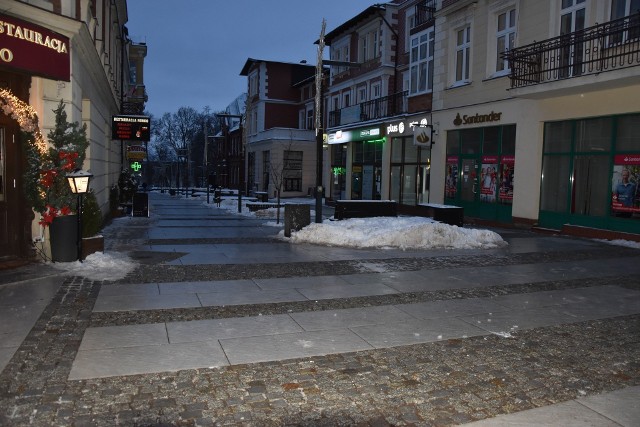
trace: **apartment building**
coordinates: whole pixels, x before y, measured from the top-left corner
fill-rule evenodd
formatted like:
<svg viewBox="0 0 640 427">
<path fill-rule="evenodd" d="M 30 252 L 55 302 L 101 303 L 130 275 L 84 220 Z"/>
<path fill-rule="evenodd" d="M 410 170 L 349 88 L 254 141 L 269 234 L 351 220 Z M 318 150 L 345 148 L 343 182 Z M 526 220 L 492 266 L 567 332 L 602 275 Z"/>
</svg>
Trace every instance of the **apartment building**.
<svg viewBox="0 0 640 427">
<path fill-rule="evenodd" d="M 248 58 L 240 74 L 248 78 L 246 117 L 243 129 L 245 141 L 246 163 L 245 167 L 247 188 L 249 192 L 266 192 L 271 197 L 275 197 L 279 188 L 281 197 L 291 197 L 306 196 L 315 185 L 316 169 L 316 140 L 314 126 L 314 79 L 316 66 L 302 63 L 288 63 Z"/>
<path fill-rule="evenodd" d="M 433 98 L 433 122 L 440 135 L 432 155 L 432 194 L 436 200 L 463 206 L 467 217 L 485 220 L 570 231 L 580 227 L 639 233 L 640 203 L 637 183 L 640 178 L 640 84 L 640 17 L 638 0 L 551 0 L 545 3 L 533 0 L 481 1 L 443 1 L 436 14 L 435 67 Z"/>
<path fill-rule="evenodd" d="M 146 46 L 138 50 L 132 63 L 138 67 L 136 86 L 132 88 L 130 77 L 129 47 L 131 43 L 127 35 L 127 2 L 123 0 L 34 0 L 28 1 L 0 0 L 0 20 L 3 25 L 0 68 L 0 83 L 14 108 L 0 112 L 0 263 L 12 263 L 18 260 L 31 259 L 34 255 L 33 238 L 45 235 L 45 241 L 42 250 L 48 251 L 46 235 L 39 224 L 40 219 L 26 203 L 23 186 L 23 176 L 26 166 L 25 153 L 19 141 L 21 126 L 16 117 L 31 108 L 37 114 L 39 129 L 45 137 L 54 126 L 54 110 L 63 100 L 69 121 L 86 124 L 90 143 L 83 168 L 93 174 L 91 185 L 104 214 L 109 213 L 109 188 L 117 183 L 123 163 L 123 149 L 119 142 L 111 140 L 111 119 L 127 103 L 139 104 L 146 99 L 142 77 L 142 62 L 146 52 Z"/>
<path fill-rule="evenodd" d="M 640 89 L 640 20 L 638 0 L 474 0 L 396 1 L 373 5 L 326 35 L 332 59 L 346 64 L 332 66 L 326 101 L 330 163 L 324 173 L 330 176 L 330 199 L 392 199 L 398 201 L 402 212 L 418 212 L 421 204 L 433 203 L 463 206 L 467 220 L 563 230 L 583 226 L 613 231 L 640 232 L 640 192 L 636 190 L 640 179 L 640 105 L 637 101 Z"/>
</svg>

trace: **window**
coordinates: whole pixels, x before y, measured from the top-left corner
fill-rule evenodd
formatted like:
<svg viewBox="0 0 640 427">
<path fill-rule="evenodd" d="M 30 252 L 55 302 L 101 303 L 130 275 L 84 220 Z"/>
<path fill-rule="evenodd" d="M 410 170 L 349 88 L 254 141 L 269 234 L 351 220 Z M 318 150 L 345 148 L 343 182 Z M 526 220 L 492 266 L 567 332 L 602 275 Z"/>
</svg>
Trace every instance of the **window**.
<svg viewBox="0 0 640 427">
<path fill-rule="evenodd" d="M 465 83 L 469 81 L 469 72 L 470 50 L 470 25 L 456 32 L 456 34 L 455 76 L 455 83 Z"/>
<path fill-rule="evenodd" d="M 434 30 L 430 30 L 419 34 L 411 38 L 410 65 L 410 94 L 424 93 L 433 90 L 433 67 L 434 63 L 433 59 L 434 43 Z"/>
<path fill-rule="evenodd" d="M 332 48 L 330 56 L 332 60 L 339 61 L 350 62 L 349 55 L 349 45 L 345 42 Z M 334 75 L 340 74 L 348 70 L 348 67 L 344 66 L 332 66 L 331 68 L 333 76 Z"/>
<path fill-rule="evenodd" d="M 381 92 L 382 94 L 381 88 L 381 84 L 379 83 L 375 83 L 371 85 L 371 99 L 376 99 L 381 97 Z"/>
<path fill-rule="evenodd" d="M 258 93 L 258 73 L 254 73 L 249 76 L 249 96 L 256 96 Z"/>
<path fill-rule="evenodd" d="M 314 117 L 314 113 L 313 109 L 308 109 L 307 112 L 306 129 L 311 130 L 315 128 Z"/>
<path fill-rule="evenodd" d="M 301 191 L 302 185 L 302 175 L 303 151 L 297 151 L 285 150 L 283 154 L 284 167 L 283 168 L 283 177 L 284 191 Z"/>
<path fill-rule="evenodd" d="M 630 23 L 631 25 L 628 34 L 624 34 L 625 40 L 632 40 L 640 38 L 640 30 L 638 30 L 638 22 L 640 19 L 638 16 L 638 12 L 640 9 L 640 0 L 612 0 L 611 7 L 611 20 L 615 20 L 636 14 L 630 18 Z M 619 43 L 623 41 L 623 34 L 617 34 L 612 37 L 611 43 Z"/>
<path fill-rule="evenodd" d="M 138 83 L 137 76 L 137 65 L 135 61 L 130 61 L 129 66 L 130 84 L 134 85 Z"/>
<path fill-rule="evenodd" d="M 502 58 L 501 54 L 506 52 L 514 47 L 516 31 L 516 12 L 514 8 L 498 15 L 497 20 L 497 49 L 496 72 L 509 71 L 508 61 Z"/>
<path fill-rule="evenodd" d="M 361 103 L 367 101 L 367 90 L 366 86 L 364 86 L 358 88 L 358 103 Z"/>
<path fill-rule="evenodd" d="M 370 61 L 380 56 L 380 51 L 378 29 L 374 27 L 374 29 L 361 33 L 358 42 L 359 57 L 362 62 Z"/>
</svg>

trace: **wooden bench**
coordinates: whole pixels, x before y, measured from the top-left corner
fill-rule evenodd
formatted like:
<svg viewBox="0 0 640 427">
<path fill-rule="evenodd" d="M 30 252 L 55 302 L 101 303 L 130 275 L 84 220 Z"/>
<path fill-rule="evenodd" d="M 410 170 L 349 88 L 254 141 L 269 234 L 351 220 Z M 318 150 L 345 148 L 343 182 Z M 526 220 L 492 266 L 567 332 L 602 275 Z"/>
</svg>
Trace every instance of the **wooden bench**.
<svg viewBox="0 0 640 427">
<path fill-rule="evenodd" d="M 420 204 L 419 207 L 426 210 L 426 215 L 437 221 L 451 225 L 462 227 L 464 222 L 464 208 L 452 205 L 430 204 Z"/>
<path fill-rule="evenodd" d="M 335 206 L 334 219 L 340 220 L 344 219 L 353 218 L 380 217 L 397 217 L 397 202 L 389 200 L 337 200 Z"/>
</svg>

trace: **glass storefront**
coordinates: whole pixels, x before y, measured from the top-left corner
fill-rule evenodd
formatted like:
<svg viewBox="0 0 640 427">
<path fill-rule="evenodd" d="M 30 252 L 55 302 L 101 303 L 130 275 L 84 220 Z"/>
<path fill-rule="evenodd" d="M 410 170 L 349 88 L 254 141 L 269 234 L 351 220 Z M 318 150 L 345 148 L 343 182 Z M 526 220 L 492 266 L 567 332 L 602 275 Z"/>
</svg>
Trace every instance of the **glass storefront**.
<svg viewBox="0 0 640 427">
<path fill-rule="evenodd" d="M 457 130 L 447 132 L 445 179 L 445 203 L 464 206 L 466 215 L 491 220 L 511 222 L 511 206 L 513 202 L 515 159 L 516 125 L 505 125 L 480 128 Z"/>
<path fill-rule="evenodd" d="M 637 188 L 640 177 L 640 114 L 612 116 L 544 123 L 544 142 L 543 169 L 541 188 L 540 213 L 541 225 L 553 228 L 560 228 L 567 223 L 625 231 L 640 230 L 640 193 Z"/>
<path fill-rule="evenodd" d="M 330 192 L 332 200 L 344 200 L 346 197 L 346 190 L 347 156 L 347 144 L 335 144 L 330 146 L 331 148 L 331 181 L 330 185 L 331 189 Z"/>
<path fill-rule="evenodd" d="M 398 137 L 392 139 L 391 152 L 391 171 L 390 198 L 397 201 L 403 205 L 414 206 L 418 204 L 429 202 L 430 164 L 430 149 L 426 147 L 420 147 L 413 144 L 413 137 Z"/>
<path fill-rule="evenodd" d="M 384 139 L 378 140 L 355 142 L 351 144 L 353 157 L 352 160 L 351 200 L 381 200 L 382 156 Z"/>
</svg>

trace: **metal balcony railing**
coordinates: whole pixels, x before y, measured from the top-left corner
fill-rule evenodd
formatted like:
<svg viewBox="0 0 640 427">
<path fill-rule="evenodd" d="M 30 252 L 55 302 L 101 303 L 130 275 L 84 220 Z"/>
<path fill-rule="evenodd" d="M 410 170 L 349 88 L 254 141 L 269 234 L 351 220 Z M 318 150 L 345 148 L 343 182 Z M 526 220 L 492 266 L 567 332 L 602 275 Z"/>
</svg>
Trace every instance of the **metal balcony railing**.
<svg viewBox="0 0 640 427">
<path fill-rule="evenodd" d="M 510 50 L 501 55 L 509 62 L 511 84 L 512 88 L 523 87 L 575 77 L 605 72 L 640 65 L 640 12 L 632 15 L 570 33 Z"/>
<path fill-rule="evenodd" d="M 414 28 L 425 24 L 434 22 L 434 16 L 436 9 L 436 0 L 424 0 L 424 1 L 415 5 L 415 15 Z"/>
<path fill-rule="evenodd" d="M 407 112 L 407 101 L 408 91 L 403 91 L 395 94 L 369 101 L 364 102 L 355 106 L 345 108 L 329 112 L 329 127 L 333 127 L 358 122 L 390 117 Z"/>
</svg>

